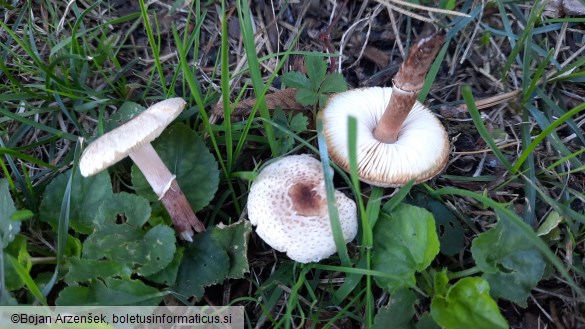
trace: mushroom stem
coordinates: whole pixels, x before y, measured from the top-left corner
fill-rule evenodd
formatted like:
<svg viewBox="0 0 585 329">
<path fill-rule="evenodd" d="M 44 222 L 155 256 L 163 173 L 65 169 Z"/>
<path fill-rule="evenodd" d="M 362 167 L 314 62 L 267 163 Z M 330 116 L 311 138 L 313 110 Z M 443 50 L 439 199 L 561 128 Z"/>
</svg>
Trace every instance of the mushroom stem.
<svg viewBox="0 0 585 329">
<path fill-rule="evenodd" d="M 391 144 L 397 141 L 403 123 L 410 112 L 423 85 L 428 71 L 438 52 L 444 40 L 444 34 L 436 33 L 428 37 L 422 39 L 412 46 L 405 60 L 393 80 L 393 88 L 391 97 L 385 111 L 373 132 L 373 135 L 379 142 Z"/>
<path fill-rule="evenodd" d="M 179 235 L 185 240 L 192 242 L 193 229 L 198 232 L 205 232 L 205 227 L 196 216 L 191 207 L 186 197 L 176 181 L 175 175 L 171 173 L 150 143 L 146 144 L 128 154 L 144 175 L 146 179 L 167 210 Z"/>
</svg>

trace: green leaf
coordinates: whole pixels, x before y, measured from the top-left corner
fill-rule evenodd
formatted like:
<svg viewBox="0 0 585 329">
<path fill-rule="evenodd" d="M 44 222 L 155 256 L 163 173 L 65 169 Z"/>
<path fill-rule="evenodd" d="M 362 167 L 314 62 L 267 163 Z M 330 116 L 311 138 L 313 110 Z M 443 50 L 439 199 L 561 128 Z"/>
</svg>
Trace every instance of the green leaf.
<svg viewBox="0 0 585 329">
<path fill-rule="evenodd" d="M 426 312 L 421 316 L 419 321 L 415 324 L 415 329 L 441 329 L 441 327 L 437 325 L 430 314 L 430 313 Z"/>
<path fill-rule="evenodd" d="M 556 228 L 557 228 L 560 223 L 563 222 L 563 217 L 557 212 L 552 210 L 546 218 L 545 221 L 541 224 L 536 233 L 539 236 L 544 236 L 548 234 Z"/>
<path fill-rule="evenodd" d="M 27 209 L 23 209 L 21 210 L 17 210 L 11 215 L 10 219 L 13 221 L 19 222 L 22 221 L 29 219 L 30 219 L 35 216 L 33 212 Z"/>
<path fill-rule="evenodd" d="M 325 94 L 319 94 L 319 100 L 318 102 L 319 108 L 323 108 L 324 107 L 326 103 L 329 98 L 329 95 Z"/>
<path fill-rule="evenodd" d="M 109 201 L 104 203 L 104 208 L 103 210 L 106 216 L 106 220 L 110 222 L 116 219 L 118 215 L 124 215 L 126 219 L 126 224 L 137 227 L 141 227 L 149 220 L 152 210 L 149 201 L 139 195 L 131 194 L 124 192 L 113 194 Z"/>
<path fill-rule="evenodd" d="M 375 277 L 376 283 L 385 290 L 392 292 L 402 288 L 416 286 L 415 273 L 428 267 L 439 251 L 439 242 L 435 228 L 435 222 L 431 213 L 422 208 L 406 204 L 400 204 L 390 213 L 382 211 L 374 229 L 374 248 L 372 254 L 372 270 L 381 271 L 394 277 L 388 278 Z"/>
<path fill-rule="evenodd" d="M 9 1 L 4 0 L 0 0 L 0 8 L 1 8 L 9 10 L 15 9 L 14 8 L 10 3 Z"/>
<path fill-rule="evenodd" d="M 245 273 L 249 272 L 247 253 L 248 240 L 252 230 L 252 226 L 249 221 L 243 221 L 243 220 L 227 226 L 222 224 L 210 229 L 213 239 L 218 242 L 222 249 L 226 251 L 229 258 L 229 269 L 226 278 L 231 278 L 236 279 L 243 278 Z"/>
<path fill-rule="evenodd" d="M 465 246 L 465 241 L 464 230 L 458 218 L 441 202 L 435 199 L 429 197 L 429 195 L 424 193 L 415 193 L 414 198 L 408 201 L 413 204 L 424 208 L 432 212 L 435 219 L 436 229 L 438 234 L 440 245 L 440 250 L 444 255 L 451 256 L 458 254 Z"/>
<path fill-rule="evenodd" d="M 113 193 L 110 178 L 106 170 L 93 176 L 85 178 L 78 173 L 76 174 L 71 186 L 70 209 L 70 225 L 75 231 L 85 234 L 89 234 L 102 225 L 105 219 L 105 215 L 103 212 L 103 206 L 105 201 L 110 199 Z M 70 169 L 54 178 L 48 185 L 40 207 L 40 219 L 50 224 L 53 230 L 57 230 L 58 223 L 61 210 L 61 205 L 70 174 Z"/>
<path fill-rule="evenodd" d="M 156 283 L 167 285 L 171 286 L 175 284 L 180 264 L 183 257 L 184 252 L 184 248 L 179 247 L 175 253 L 173 259 L 169 265 L 160 271 L 151 275 L 145 277 L 149 280 Z"/>
<path fill-rule="evenodd" d="M 436 273 L 433 279 L 434 283 L 434 294 L 437 295 L 446 295 L 447 293 L 447 288 L 449 280 L 445 269 L 444 271 L 438 272 Z"/>
<path fill-rule="evenodd" d="M 217 191 L 219 182 L 219 171 L 217 162 L 200 137 L 190 128 L 184 124 L 178 123 L 168 128 L 152 143 L 157 152 L 170 171 L 176 175 L 177 182 L 187 198 L 195 212 L 207 206 Z M 157 197 L 139 169 L 133 164 L 132 169 L 132 183 L 138 194 L 143 196 L 152 201 L 157 201 Z"/>
<path fill-rule="evenodd" d="M 289 130 L 285 130 L 279 129 L 275 131 L 275 136 L 277 143 L 277 154 L 285 154 L 289 152 L 294 146 L 296 142 L 294 136 L 294 132 L 301 132 L 307 130 L 308 121 L 307 117 L 300 113 L 289 119 L 281 108 L 277 108 L 273 114 L 273 121 L 283 127 Z"/>
<path fill-rule="evenodd" d="M 27 241 L 25 237 L 21 235 L 17 235 L 9 245 L 4 250 L 3 261 L 4 259 L 4 277 L 7 290 L 12 291 L 22 288 L 25 285 L 23 280 L 9 260 L 9 256 L 16 260 L 27 273 L 29 273 L 32 267 L 32 263 L 30 261 L 30 255 L 28 251 Z"/>
<path fill-rule="evenodd" d="M 69 270 L 65 276 L 64 281 L 70 285 L 75 285 L 76 282 L 81 283 L 100 278 L 103 279 L 114 276 L 118 276 L 124 278 L 130 278 L 132 271 L 123 263 L 110 260 L 103 260 L 72 258 L 69 262 Z"/>
<path fill-rule="evenodd" d="M 273 117 L 272 118 L 274 122 L 284 127 L 288 127 L 288 122 L 287 117 L 282 108 L 276 108 L 273 113 Z M 281 137 L 285 135 L 286 135 L 286 133 L 280 130 L 276 130 L 275 132 L 275 136 L 277 137 Z"/>
<path fill-rule="evenodd" d="M 490 286 L 484 279 L 477 277 L 467 277 L 460 280 L 450 287 L 446 295 L 437 295 L 432 299 L 431 306 L 431 314 L 436 323 L 442 327 L 448 329 L 463 329 L 474 328 L 481 329 L 508 328 L 508 324 L 499 311 L 497 304 L 492 298 L 489 293 Z"/>
<path fill-rule="evenodd" d="M 307 130 L 308 124 L 308 117 L 300 113 L 298 113 L 291 118 L 289 125 L 290 130 L 297 133 L 303 132 Z"/>
<path fill-rule="evenodd" d="M 209 229 L 204 233 L 196 235 L 193 242 L 187 246 L 177 275 L 176 282 L 173 288 L 176 292 L 187 297 L 194 296 L 198 298 L 204 294 L 204 288 L 214 284 L 221 283 L 227 278 L 243 278 L 248 271 L 247 250 L 247 243 L 251 230 L 251 224 L 246 221 L 241 221 L 228 226 L 220 225 Z"/>
<path fill-rule="evenodd" d="M 532 288 L 536 286 L 544 274 L 545 264 L 542 256 L 536 247 L 520 232 L 506 220 L 501 219 L 494 228 L 480 234 L 477 238 L 473 240 L 471 249 L 473 257 L 477 265 L 484 273 L 484 278 L 490 283 L 493 297 L 508 299 L 526 308 L 526 300 Z"/>
<path fill-rule="evenodd" d="M 440 8 L 441 8 L 449 10 L 453 10 L 454 9 L 456 5 L 456 1 L 454 0 L 442 0 L 440 4 Z"/>
<path fill-rule="evenodd" d="M 82 244 L 80 240 L 74 236 L 68 235 L 67 237 L 67 241 L 65 246 L 64 253 L 63 253 L 65 257 L 72 257 L 77 258 L 81 257 L 82 249 Z"/>
<path fill-rule="evenodd" d="M 127 122 L 145 110 L 146 108 L 134 102 L 129 101 L 125 101 L 105 122 L 104 127 L 104 133 L 112 130 Z"/>
<path fill-rule="evenodd" d="M 4 290 L 0 292 L 0 306 L 17 306 L 19 305 L 17 300 L 11 296 L 9 292 L 4 289 Z"/>
<path fill-rule="evenodd" d="M 30 269 L 22 265 L 21 262 L 10 255 L 6 254 L 5 256 L 7 257 L 9 262 L 20 278 L 24 283 L 29 293 L 38 301 L 42 304 L 46 306 L 47 304 L 45 297 L 40 290 L 38 285 L 33 279 L 30 274 Z"/>
<path fill-rule="evenodd" d="M 320 86 L 319 91 L 322 93 L 334 93 L 343 92 L 347 90 L 348 86 L 346 81 L 342 74 L 338 72 L 334 72 L 329 74 Z"/>
<path fill-rule="evenodd" d="M 311 82 L 309 80 L 306 75 L 300 72 L 288 72 L 282 75 L 281 78 L 282 83 L 288 87 L 292 88 L 303 89 L 307 89 L 312 90 Z"/>
<path fill-rule="evenodd" d="M 324 79 L 327 72 L 327 65 L 323 58 L 319 56 L 305 56 L 305 66 L 307 73 L 307 75 L 311 83 L 312 89 L 313 91 L 317 91 L 319 86 L 321 85 Z"/>
<path fill-rule="evenodd" d="M 318 103 L 319 99 L 319 94 L 314 91 L 307 89 L 299 89 L 296 94 L 295 96 L 295 100 L 300 104 L 304 106 L 314 105 Z"/>
<path fill-rule="evenodd" d="M 16 211 L 14 204 L 9 191 L 9 185 L 7 179 L 0 179 L 0 247 L 3 248 L 7 246 L 10 242 L 14 240 L 15 236 L 20 232 L 20 222 L 11 220 L 12 216 Z"/>
<path fill-rule="evenodd" d="M 187 246 L 177 276 L 176 283 L 173 289 L 176 293 L 180 294 L 186 297 L 194 296 L 198 298 L 203 296 L 205 287 L 222 282 L 229 273 L 230 263 L 230 258 L 227 252 L 222 248 L 222 244 L 213 238 L 212 233 L 212 229 L 208 229 L 205 233 L 194 235 L 194 241 Z"/>
<path fill-rule="evenodd" d="M 397 291 L 391 295 L 390 299 L 387 305 L 381 308 L 375 316 L 374 321 L 373 329 L 405 329 L 414 328 L 411 322 L 415 312 L 415 308 L 414 308 L 417 298 L 415 294 L 411 290 L 405 289 Z"/>
<path fill-rule="evenodd" d="M 175 233 L 169 226 L 163 225 L 157 225 L 145 233 L 140 228 L 131 226 L 126 224 L 118 225 L 114 225 L 110 224 L 93 233 L 85 240 L 84 244 L 83 257 L 87 259 L 100 260 L 110 260 L 118 264 L 123 264 L 132 271 L 140 275 L 148 275 L 156 273 L 166 267 L 172 260 L 176 249 L 175 242 Z"/>
<path fill-rule="evenodd" d="M 69 286 L 64 288 L 60 293 L 55 303 L 57 306 L 96 305 L 110 306 L 119 305 L 132 305 L 136 306 L 153 305 L 158 305 L 164 296 L 164 293 L 159 292 L 158 289 L 149 286 L 139 280 L 111 278 L 106 278 L 104 281 L 98 280 L 92 281 L 88 286 Z"/>
</svg>

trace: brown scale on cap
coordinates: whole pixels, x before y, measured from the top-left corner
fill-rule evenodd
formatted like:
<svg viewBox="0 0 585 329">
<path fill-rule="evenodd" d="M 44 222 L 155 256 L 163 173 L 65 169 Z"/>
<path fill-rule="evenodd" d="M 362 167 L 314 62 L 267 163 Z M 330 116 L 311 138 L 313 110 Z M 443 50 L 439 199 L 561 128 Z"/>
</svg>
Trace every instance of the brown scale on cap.
<svg viewBox="0 0 585 329">
<path fill-rule="evenodd" d="M 289 189 L 288 194 L 292 201 L 294 210 L 298 215 L 305 216 L 322 216 L 327 210 L 326 200 L 319 195 L 316 190 L 316 184 L 312 183 L 301 182 L 296 184 L 295 184 Z"/>
</svg>

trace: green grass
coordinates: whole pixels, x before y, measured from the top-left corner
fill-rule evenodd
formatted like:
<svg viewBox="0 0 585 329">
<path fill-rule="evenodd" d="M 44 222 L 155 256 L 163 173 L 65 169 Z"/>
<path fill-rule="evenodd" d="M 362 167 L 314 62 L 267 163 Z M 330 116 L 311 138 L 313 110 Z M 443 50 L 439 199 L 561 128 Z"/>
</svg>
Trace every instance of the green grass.
<svg viewBox="0 0 585 329">
<path fill-rule="evenodd" d="M 440 271 L 447 270 L 448 285 L 454 285 L 463 278 L 487 275 L 471 251 L 472 242 L 499 222 L 507 222 L 544 258 L 547 274 L 538 278 L 540 290 L 553 291 L 563 299 L 532 292 L 527 304 L 539 302 L 548 316 L 547 298 L 573 312 L 584 306 L 573 297 L 584 298 L 582 270 L 585 215 L 582 205 L 585 201 L 583 112 L 585 106 L 578 94 L 583 90 L 585 59 L 571 54 L 583 45 L 584 35 L 581 18 L 543 18 L 543 2 L 487 2 L 484 8 L 470 0 L 456 2 L 456 9 L 468 13 L 470 17 L 436 15 L 437 25 L 447 28 L 447 39 L 424 84 L 421 100 L 433 100 L 433 105 L 465 103 L 469 112 L 464 119 L 441 118 L 448 128 L 455 152 L 464 150 L 463 137 L 472 138 L 474 150 L 489 149 L 488 153 L 454 156 L 446 171 L 433 181 L 396 190 L 370 186 L 358 181 L 355 157 L 355 126 L 350 125 L 350 173 L 345 173 L 328 159 L 321 124 L 311 111 L 303 112 L 309 126 L 296 130 L 290 125 L 293 115 L 278 119 L 266 102 L 266 95 L 279 88 L 280 77 L 303 55 L 337 56 L 326 54 L 320 40 L 308 37 L 314 28 L 300 24 L 302 32 L 295 34 L 279 23 L 279 42 L 293 41 L 289 49 L 274 53 L 266 52 L 267 29 L 261 28 L 254 2 L 243 0 L 216 3 L 195 1 L 175 12 L 172 20 L 140 0 L 134 13 L 118 16 L 104 1 L 91 4 L 73 3 L 67 13 L 63 4 L 44 1 L 22 3 L 18 11 L 9 11 L 7 3 L 0 4 L 2 40 L 0 44 L 0 168 L 8 190 L 0 198 L 1 275 L 2 303 L 54 304 L 68 287 L 99 289 L 102 282 L 120 282 L 136 293 L 124 301 L 160 301 L 163 296 L 172 296 L 185 304 L 226 303 L 218 289 L 226 292 L 228 304 L 246 306 L 247 327 L 336 327 L 347 321 L 368 327 L 379 325 L 385 311 L 392 312 L 391 302 L 395 292 L 381 286 L 380 281 L 397 277 L 375 262 L 377 224 L 406 203 L 417 203 L 422 195 L 437 223 L 447 213 L 462 226 L 465 243 L 456 255 L 439 254 L 429 267 L 417 272 L 415 285 L 406 288 L 416 296 L 414 324 L 428 314 L 430 301 L 447 291 L 437 283 Z M 204 296 L 186 293 L 177 282 L 154 282 L 152 277 L 135 272 L 92 278 L 82 282 L 71 281 L 71 271 L 82 258 L 90 234 L 76 229 L 75 187 L 86 180 L 76 173 L 77 162 L 86 143 L 111 128 L 110 118 L 125 104 L 135 103 L 144 106 L 177 95 L 189 102 L 180 119 L 207 148 L 219 166 L 219 187 L 212 200 L 196 212 L 210 230 L 218 223 L 231 224 L 247 218 L 246 201 L 252 181 L 264 165 L 279 156 L 306 152 L 321 158 L 324 168 L 334 167 L 335 176 L 325 170 L 328 205 L 338 254 L 318 263 L 298 264 L 272 249 L 251 232 L 247 252 L 249 272 L 241 275 L 202 278 Z M 138 232 L 143 233 L 171 222 L 159 203 L 134 190 L 130 161 L 124 161 L 110 169 L 108 176 L 115 194 L 126 192 L 151 202 L 151 214 Z M 360 228 L 357 238 L 348 245 L 344 244 L 334 199 L 334 189 L 342 190 L 357 202 Z M 245 119 L 210 122 L 210 110 L 218 103 L 223 104 L 224 117 L 229 118 L 235 104 L 250 97 L 258 100 Z M 475 100 L 514 88 L 523 92 L 509 104 L 478 111 Z M 352 71 L 341 71 L 353 87 L 368 75 L 381 72 L 364 58 Z M 415 19 L 400 16 L 398 22 L 402 40 L 411 45 L 421 27 Z M 60 179 L 64 191 L 51 207 L 58 209 L 57 226 L 47 225 L 46 202 Z M 21 217 L 18 243 L 7 238 L 11 204 Z M 350 4 L 335 33 L 347 32 L 362 3 Z M 538 236 L 535 232 L 552 212 L 562 217 L 551 235 Z M 179 248 L 171 255 L 180 261 L 184 253 L 196 253 L 183 242 L 175 242 Z M 518 146 L 505 148 L 495 134 L 500 130 Z M 358 58 L 347 44 L 342 68 Z M 219 241 L 208 256 L 226 257 Z M 274 8 L 278 23 L 288 19 L 283 8 Z M 573 48 L 565 42 L 556 50 L 560 33 L 577 45 Z M 500 311 L 507 317 L 510 303 L 499 298 Z M 486 67 L 504 90 L 477 69 Z M 397 49 L 383 48 L 387 54 L 394 52 L 392 64 L 401 60 Z M 40 258 L 51 258 L 50 264 L 30 262 Z M 334 33 L 332 43 L 337 46 L 342 36 Z M 377 18 L 377 24 L 389 24 L 386 16 Z M 444 76 L 454 64 L 455 76 Z M 112 272 L 123 263 L 110 262 Z M 196 164 L 200 155 L 185 157 Z M 573 321 L 585 321 L 575 311 Z M 131 215 L 119 213 L 121 223 Z M 307 10 L 304 17 L 319 17 Z M 212 240 L 210 232 L 200 238 Z M 363 16 L 376 4 L 369 4 Z"/>
</svg>

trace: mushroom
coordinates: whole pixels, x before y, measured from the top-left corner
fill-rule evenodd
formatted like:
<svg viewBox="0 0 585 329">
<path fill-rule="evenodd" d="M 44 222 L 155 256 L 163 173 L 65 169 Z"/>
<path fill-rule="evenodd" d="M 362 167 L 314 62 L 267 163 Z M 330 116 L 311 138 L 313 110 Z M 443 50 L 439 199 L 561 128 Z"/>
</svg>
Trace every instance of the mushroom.
<svg viewBox="0 0 585 329">
<path fill-rule="evenodd" d="M 126 123 L 96 139 L 85 148 L 79 163 L 80 172 L 85 178 L 98 173 L 128 156 L 133 160 L 155 192 L 167 210 L 180 237 L 185 240 L 192 242 L 193 230 L 200 232 L 205 230 L 204 226 L 195 215 L 186 197 L 180 188 L 176 180 L 176 176 L 172 174 L 155 151 L 150 142 L 157 138 L 162 132 L 181 112 L 186 104 L 182 98 L 173 98 L 156 103 Z"/>
<path fill-rule="evenodd" d="M 330 157 L 343 169 L 349 172 L 348 121 L 350 116 L 357 120 L 357 163 L 360 180 L 373 185 L 385 187 L 399 187 L 412 180 L 418 183 L 428 180 L 440 172 L 447 163 L 450 146 L 446 131 L 437 118 L 422 104 L 415 100 L 423 85 L 427 72 L 445 38 L 439 33 L 419 41 L 412 47 L 405 61 L 394 79 L 392 88 L 373 87 L 352 90 L 332 96 L 320 114 L 323 124 L 323 129 Z"/>
<path fill-rule="evenodd" d="M 316 262 L 337 252 L 332 233 L 327 204 L 323 171 L 320 161 L 308 155 L 291 155 L 279 159 L 264 167 L 253 183 L 249 194 L 247 208 L 250 221 L 256 228 L 256 233 L 269 245 L 278 251 L 285 252 L 289 258 L 301 263 Z M 335 195 L 343 237 L 346 243 L 354 239 L 357 233 L 357 210 L 355 202 L 337 190 Z"/>
</svg>

